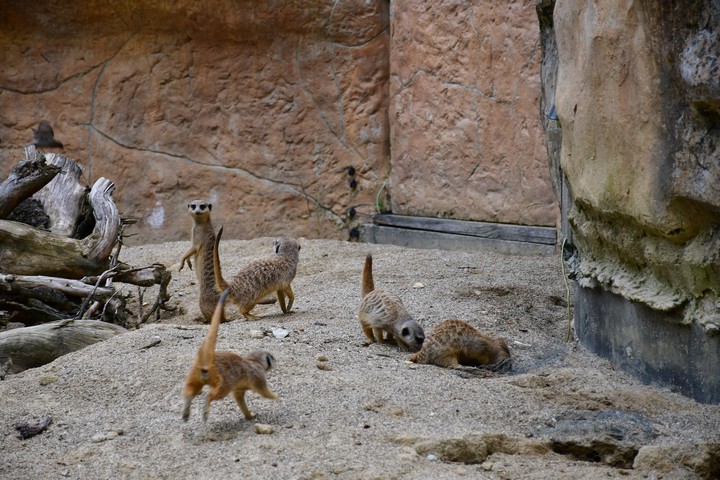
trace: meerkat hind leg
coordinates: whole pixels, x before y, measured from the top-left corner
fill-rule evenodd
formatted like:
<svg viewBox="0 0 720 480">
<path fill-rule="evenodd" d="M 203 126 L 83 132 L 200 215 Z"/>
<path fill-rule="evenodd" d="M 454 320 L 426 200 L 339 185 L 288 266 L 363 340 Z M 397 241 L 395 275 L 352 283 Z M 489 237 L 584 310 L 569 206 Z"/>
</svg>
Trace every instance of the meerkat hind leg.
<svg viewBox="0 0 720 480">
<path fill-rule="evenodd" d="M 186 422 L 187 422 L 189 418 L 192 399 L 194 397 L 185 397 L 184 401 L 184 405 L 182 413 L 182 420 Z"/>
<path fill-rule="evenodd" d="M 294 301 L 294 293 L 292 289 L 290 284 L 288 284 L 288 285 L 284 287 L 284 293 L 287 295 L 288 299 L 287 310 L 285 313 L 289 312 L 292 308 Z"/>
<path fill-rule="evenodd" d="M 210 394 L 207 394 L 203 410 L 203 421 L 206 423 L 209 417 L 211 401 Z"/>
<path fill-rule="evenodd" d="M 286 305 L 285 293 L 284 292 L 282 288 L 280 288 L 276 290 L 276 291 L 277 296 L 281 309 L 283 313 L 287 313 L 289 309 Z"/>
<path fill-rule="evenodd" d="M 184 405 L 182 413 L 182 418 L 184 421 L 188 421 L 190 413 L 191 403 L 193 399 L 197 396 L 202 389 L 203 386 L 202 383 L 196 381 L 188 380 L 184 389 L 183 395 L 184 397 Z"/>
</svg>

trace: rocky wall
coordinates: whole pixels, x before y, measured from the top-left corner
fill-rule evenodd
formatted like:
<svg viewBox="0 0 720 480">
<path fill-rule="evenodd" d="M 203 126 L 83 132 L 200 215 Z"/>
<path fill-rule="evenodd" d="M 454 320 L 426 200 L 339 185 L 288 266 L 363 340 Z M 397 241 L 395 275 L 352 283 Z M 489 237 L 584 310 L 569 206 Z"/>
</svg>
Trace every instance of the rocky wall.
<svg viewBox="0 0 720 480">
<path fill-rule="evenodd" d="M 484 2 L 395 0 L 391 13 L 390 96 L 392 210 L 406 214 L 534 225 L 556 225 L 558 212 L 548 169 L 548 161 L 539 110 L 541 51 L 535 1 Z"/>
<path fill-rule="evenodd" d="M 717 352 L 720 327 L 720 160 L 720 4 L 714 0 L 670 2 L 631 0 L 608 2 L 557 0 L 552 17 L 558 55 L 555 100 L 562 132 L 559 175 L 565 175 L 570 193 L 569 216 L 578 263 L 574 263 L 580 306 L 587 303 L 588 311 L 577 310 L 576 320 L 594 317 L 599 295 L 590 291 L 597 288 L 630 302 L 650 308 L 645 317 L 691 327 L 692 334 L 680 337 L 667 329 L 668 343 L 680 349 Z M 700 368 L 687 357 L 685 361 L 667 368 L 677 377 L 685 376 L 705 385 L 704 400 L 720 400 L 718 381 L 707 379 L 707 367 Z M 602 318 L 603 329 L 614 324 L 619 331 L 636 322 L 617 313 L 633 310 L 618 308 L 606 310 L 612 319 Z M 644 358 L 634 360 L 636 370 L 647 370 L 663 361 L 659 345 Z M 615 355 L 626 350 L 621 343 L 604 346 Z M 587 333 L 586 342 L 593 343 L 593 326 L 584 325 L 580 330 Z"/>
<path fill-rule="evenodd" d="M 188 239 L 190 221 L 184 210 L 188 200 L 200 197 L 213 202 L 216 223 L 224 223 L 227 238 L 248 238 L 285 233 L 314 238 L 348 238 L 349 230 L 367 221 L 370 213 L 391 208 L 394 213 L 555 226 L 557 214 L 538 115 L 539 77 L 538 30 L 530 0 L 489 7 L 480 2 L 418 2 L 367 0 L 259 2 L 255 0 L 68 2 L 49 0 L 30 3 L 12 0 L 0 3 L 0 151 L 2 176 L 22 157 L 22 146 L 31 140 L 31 129 L 43 117 L 51 122 L 68 155 L 83 164 L 88 182 L 104 175 L 117 183 L 115 197 L 123 216 L 138 218 L 130 243 Z"/>
<path fill-rule="evenodd" d="M 117 183 L 115 197 L 123 215 L 138 218 L 136 243 L 188 239 L 190 221 L 185 211 L 187 200 L 202 197 L 214 203 L 216 223 L 224 223 L 227 238 L 293 233 L 310 237 L 346 238 L 350 223 L 345 212 L 351 207 L 372 209 L 376 192 L 388 169 L 388 2 L 346 0 L 338 2 L 129 2 L 3 2 L 0 8 L 0 64 L 4 65 L 0 77 L 0 134 L 4 173 L 23 156 L 21 147 L 32 138 L 31 129 L 41 117 L 52 121 L 57 137 L 66 144 L 65 154 L 81 161 L 89 181 L 104 175 Z M 351 189 L 347 168 L 354 167 L 357 186 Z"/>
</svg>

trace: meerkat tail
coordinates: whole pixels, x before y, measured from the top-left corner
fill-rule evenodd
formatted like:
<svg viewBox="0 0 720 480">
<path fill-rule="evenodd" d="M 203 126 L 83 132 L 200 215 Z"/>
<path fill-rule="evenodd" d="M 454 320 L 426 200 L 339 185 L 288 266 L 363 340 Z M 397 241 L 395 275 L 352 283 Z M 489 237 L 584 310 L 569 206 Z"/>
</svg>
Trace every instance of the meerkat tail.
<svg viewBox="0 0 720 480">
<path fill-rule="evenodd" d="M 224 306 L 229 293 L 229 289 L 225 289 L 222 293 L 219 298 L 215 311 L 213 315 L 207 336 L 201 347 L 201 352 L 199 356 L 201 361 L 201 368 L 207 370 L 209 366 L 214 364 L 215 351 L 218 331 L 220 325 L 224 320 Z"/>
<path fill-rule="evenodd" d="M 220 239 L 222 235 L 223 230 L 223 226 L 221 226 L 217 233 L 213 250 L 213 258 L 214 272 L 216 284 L 217 291 L 224 291 L 228 288 L 228 284 L 224 279 L 222 275 L 220 262 L 219 257 L 219 245 Z"/>
<path fill-rule="evenodd" d="M 366 295 L 374 290 L 374 285 L 372 267 L 372 255 L 367 255 L 366 257 L 362 274 L 362 280 L 361 297 L 365 297 Z"/>
</svg>

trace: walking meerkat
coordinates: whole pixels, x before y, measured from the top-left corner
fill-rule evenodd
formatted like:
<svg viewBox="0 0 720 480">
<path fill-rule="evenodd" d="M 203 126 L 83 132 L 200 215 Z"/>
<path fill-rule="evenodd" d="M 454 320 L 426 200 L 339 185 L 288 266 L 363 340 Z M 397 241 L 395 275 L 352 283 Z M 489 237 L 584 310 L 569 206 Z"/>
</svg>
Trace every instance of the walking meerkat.
<svg viewBox="0 0 720 480">
<path fill-rule="evenodd" d="M 398 346 L 414 352 L 420 350 L 425 338 L 423 329 L 412 317 L 406 309 L 402 301 L 398 296 L 383 289 L 375 289 L 372 268 L 372 256 L 367 254 L 362 274 L 361 299 L 358 315 L 362 328 L 370 343 L 374 342 L 383 343 L 385 333 L 387 342 L 396 342 Z"/>
<path fill-rule="evenodd" d="M 300 244 L 294 238 L 282 237 L 275 240 L 273 244 L 274 255 L 251 262 L 227 282 L 222 276 L 219 260 L 219 244 L 223 230 L 222 226 L 216 236 L 214 252 L 214 265 L 215 281 L 219 290 L 229 289 L 231 299 L 239 308 L 242 315 L 249 320 L 258 320 L 258 317 L 250 313 L 254 306 L 262 300 L 267 294 L 276 293 L 282 312 L 287 314 L 291 310 L 294 300 L 294 294 L 291 287 L 291 283 L 295 276 L 299 257 Z M 286 295 L 288 301 L 286 305 Z"/>
<path fill-rule="evenodd" d="M 245 401 L 245 391 L 251 390 L 268 399 L 277 399 L 278 395 L 267 388 L 265 372 L 274 367 L 275 359 L 270 353 L 262 351 L 254 351 L 244 356 L 228 351 L 215 351 L 218 330 L 224 316 L 224 305 L 229 292 L 225 290 L 220 296 L 216 306 L 208 333 L 197 353 L 194 363 L 187 377 L 183 393 L 184 403 L 182 417 L 183 421 L 188 421 L 192 401 L 201 391 L 205 385 L 210 385 L 203 412 L 203 420 L 207 421 L 209 415 L 211 402 L 222 399 L 232 392 L 233 396 L 246 419 L 253 419 L 256 415 L 249 410 Z"/>
<path fill-rule="evenodd" d="M 461 365 L 474 367 L 489 366 L 491 370 L 500 371 L 510 370 L 512 366 L 509 348 L 503 339 L 496 339 L 484 335 L 467 322 L 456 319 L 450 319 L 442 322 L 435 327 L 423 344 L 421 350 L 410 357 L 410 361 L 423 364 L 430 364 L 450 368 L 457 368 Z"/>
<path fill-rule="evenodd" d="M 192 236 L 192 245 L 182 258 L 178 272 L 181 271 L 186 263 L 191 270 L 193 269 L 191 257 L 195 264 L 195 272 L 199 285 L 200 292 L 199 301 L 200 309 L 206 323 L 210 323 L 218 301 L 219 293 L 216 286 L 214 270 L 214 257 L 213 252 L 216 236 L 212 225 L 210 213 L 212 209 L 212 204 L 201 200 L 193 200 L 187 205 L 188 211 L 193 221 Z"/>
</svg>

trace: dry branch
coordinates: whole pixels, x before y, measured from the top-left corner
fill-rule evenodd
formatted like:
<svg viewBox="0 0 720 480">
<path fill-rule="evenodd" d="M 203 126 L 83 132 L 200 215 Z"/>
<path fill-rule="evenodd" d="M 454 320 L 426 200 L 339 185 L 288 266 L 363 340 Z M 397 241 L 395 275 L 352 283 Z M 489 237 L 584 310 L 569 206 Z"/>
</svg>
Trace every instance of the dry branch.
<svg viewBox="0 0 720 480">
<path fill-rule="evenodd" d="M 108 299 L 114 292 L 114 290 L 105 288 L 99 288 L 93 293 L 94 286 L 81 282 L 83 281 L 43 276 L 29 276 L 0 274 L 0 286 L 8 291 L 12 291 L 18 288 L 29 288 L 42 287 L 51 289 L 75 296 L 89 296 L 92 292 L 97 299 Z"/>
</svg>

